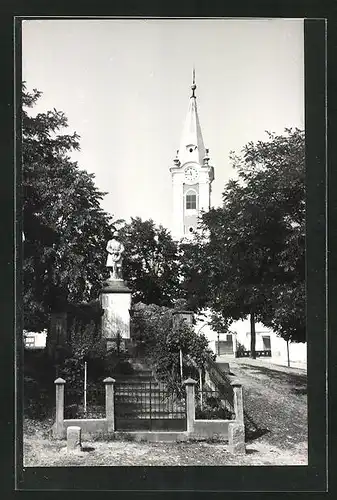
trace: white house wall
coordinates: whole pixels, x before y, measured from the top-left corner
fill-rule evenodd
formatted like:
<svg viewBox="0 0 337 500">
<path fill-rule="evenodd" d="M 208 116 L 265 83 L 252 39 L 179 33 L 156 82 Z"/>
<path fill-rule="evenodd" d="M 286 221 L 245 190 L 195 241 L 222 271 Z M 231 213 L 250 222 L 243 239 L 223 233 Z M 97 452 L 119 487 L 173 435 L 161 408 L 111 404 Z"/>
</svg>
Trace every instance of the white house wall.
<svg viewBox="0 0 337 500">
<path fill-rule="evenodd" d="M 261 323 L 256 323 L 256 350 L 263 350 L 263 336 L 269 336 L 270 340 L 272 355 L 272 361 L 276 363 L 287 364 L 287 344 L 285 340 L 274 332 L 266 327 Z M 233 322 L 228 332 L 233 334 L 233 350 L 236 351 L 235 342 L 239 343 L 244 346 L 246 350 L 250 350 L 250 321 L 250 319 Z M 210 328 L 207 322 L 210 318 L 210 314 L 206 312 L 206 317 L 202 319 L 200 317 L 196 322 L 195 331 L 202 333 L 206 336 L 209 342 L 209 346 L 216 355 L 216 343 L 218 340 L 218 333 Z M 306 343 L 295 343 L 289 342 L 289 355 L 291 363 L 306 363 L 307 359 L 307 348 Z M 219 340 L 225 340 L 225 334 L 220 333 Z"/>
</svg>

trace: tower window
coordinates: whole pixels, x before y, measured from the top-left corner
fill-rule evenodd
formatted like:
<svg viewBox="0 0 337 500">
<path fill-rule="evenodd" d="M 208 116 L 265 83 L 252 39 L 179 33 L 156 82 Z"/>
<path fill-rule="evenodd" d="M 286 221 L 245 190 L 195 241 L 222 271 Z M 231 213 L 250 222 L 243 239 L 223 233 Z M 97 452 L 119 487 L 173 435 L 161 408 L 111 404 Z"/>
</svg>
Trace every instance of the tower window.
<svg viewBox="0 0 337 500">
<path fill-rule="evenodd" d="M 186 194 L 186 209 L 196 209 L 196 194 L 194 193 L 188 193 L 190 194 Z"/>
</svg>

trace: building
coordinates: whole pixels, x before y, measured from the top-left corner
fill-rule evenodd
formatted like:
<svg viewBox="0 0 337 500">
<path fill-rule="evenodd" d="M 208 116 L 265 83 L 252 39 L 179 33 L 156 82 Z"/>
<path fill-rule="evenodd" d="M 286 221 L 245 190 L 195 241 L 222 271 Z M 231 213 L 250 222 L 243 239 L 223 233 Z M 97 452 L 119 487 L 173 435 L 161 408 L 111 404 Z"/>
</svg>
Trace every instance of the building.
<svg viewBox="0 0 337 500">
<path fill-rule="evenodd" d="M 172 212 L 172 233 L 174 240 L 189 239 L 197 228 L 198 218 L 202 211 L 208 211 L 211 207 L 211 201 L 212 183 L 214 179 L 214 167 L 210 165 L 209 149 L 205 148 L 197 107 L 195 75 L 193 70 L 193 80 L 191 88 L 192 92 L 190 98 L 185 122 L 181 136 L 180 147 L 170 169 L 172 184 L 173 207 Z M 209 325 L 209 312 L 205 311 L 202 318 L 198 319 L 196 325 L 196 332 L 202 332 L 208 338 L 211 349 L 219 356 L 234 356 L 241 352 L 250 350 L 250 320 L 235 321 L 232 325 L 229 333 L 219 333 L 211 329 Z M 281 364 L 287 364 L 289 353 L 290 363 L 306 363 L 306 344 L 288 343 L 262 324 L 256 323 L 256 351 L 263 356 Z"/>
<path fill-rule="evenodd" d="M 46 346 L 47 330 L 44 330 L 40 332 L 30 332 L 25 330 L 23 331 L 24 347 L 27 349 L 44 349 Z"/>
<path fill-rule="evenodd" d="M 257 356 L 276 364 L 287 365 L 289 356 L 290 365 L 294 367 L 302 367 L 306 364 L 307 358 L 307 348 L 306 343 L 295 343 L 289 342 L 288 347 L 286 341 L 261 323 L 256 323 L 256 348 Z M 209 345 L 213 352 L 219 357 L 228 357 L 243 356 L 242 350 L 249 354 L 250 348 L 250 319 L 235 321 L 231 326 L 228 333 L 221 333 L 213 331 L 205 319 L 197 320 L 196 325 L 196 331 L 204 334 L 209 341 Z"/>
<path fill-rule="evenodd" d="M 197 228 L 198 217 L 202 211 L 209 211 L 211 204 L 211 185 L 214 178 L 214 168 L 209 163 L 209 150 L 205 148 L 200 124 L 197 110 L 195 75 L 193 71 L 193 83 L 191 87 L 192 93 L 190 97 L 189 105 L 180 143 L 180 147 L 173 162 L 174 164 L 170 169 L 172 180 L 173 210 L 172 217 L 172 234 L 175 239 L 189 238 Z"/>
</svg>

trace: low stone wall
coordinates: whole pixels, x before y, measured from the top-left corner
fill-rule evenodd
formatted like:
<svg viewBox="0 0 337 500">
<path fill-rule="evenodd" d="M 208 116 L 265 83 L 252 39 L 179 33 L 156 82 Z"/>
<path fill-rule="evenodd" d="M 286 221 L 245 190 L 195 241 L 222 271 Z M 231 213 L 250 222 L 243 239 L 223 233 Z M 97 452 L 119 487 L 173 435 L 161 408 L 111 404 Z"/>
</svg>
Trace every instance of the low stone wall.
<svg viewBox="0 0 337 500">
<path fill-rule="evenodd" d="M 209 420 L 211 419 L 203 420 L 199 419 L 194 421 L 194 427 L 193 434 L 197 436 L 209 438 L 213 437 L 218 436 L 224 439 L 228 439 L 228 432 L 229 424 L 234 421 L 230 420 Z"/>
<path fill-rule="evenodd" d="M 55 380 L 56 390 L 56 419 L 53 428 L 53 437 L 60 439 L 65 439 L 68 427 L 75 426 L 80 427 L 82 436 L 87 438 L 102 435 L 114 435 L 117 437 L 124 434 L 132 435 L 136 441 L 184 441 L 194 438 L 211 438 L 215 436 L 228 441 L 230 449 L 236 454 L 245 453 L 243 407 L 242 390 L 241 384 L 237 382 L 232 383 L 234 402 L 235 420 L 217 420 L 201 419 L 199 420 L 195 418 L 195 389 L 196 381 L 192 379 L 188 379 L 184 382 L 186 390 L 186 422 L 187 430 L 182 432 L 166 431 L 159 429 L 155 431 L 147 431 L 115 432 L 115 426 L 114 403 L 114 379 L 108 378 L 104 380 L 106 392 L 106 418 L 100 419 L 64 419 L 64 389 L 65 381 L 59 378 Z"/>
<path fill-rule="evenodd" d="M 137 442 L 182 442 L 187 441 L 191 437 L 189 433 L 185 432 L 165 431 L 136 431 L 124 432 L 116 431 L 114 434 L 117 439 L 127 435 L 128 438 Z"/>
<path fill-rule="evenodd" d="M 67 434 L 67 428 L 73 426 L 77 426 L 81 428 L 82 437 L 89 438 L 97 435 L 101 433 L 108 433 L 108 423 L 107 419 L 65 419 L 63 422 L 63 428 L 56 436 L 55 430 L 57 425 L 54 425 L 53 430 L 53 436 L 62 439 L 66 438 Z"/>
<path fill-rule="evenodd" d="M 68 426 L 79 426 L 83 435 L 86 436 L 98 434 L 105 432 L 112 432 L 115 430 L 114 411 L 114 390 L 113 388 L 115 380 L 109 377 L 104 380 L 106 397 L 106 402 L 105 406 L 106 410 L 106 418 L 100 419 L 64 419 L 64 391 L 65 381 L 61 378 L 55 379 L 56 395 L 56 416 L 52 431 L 53 435 L 56 439 L 65 439 Z"/>
</svg>

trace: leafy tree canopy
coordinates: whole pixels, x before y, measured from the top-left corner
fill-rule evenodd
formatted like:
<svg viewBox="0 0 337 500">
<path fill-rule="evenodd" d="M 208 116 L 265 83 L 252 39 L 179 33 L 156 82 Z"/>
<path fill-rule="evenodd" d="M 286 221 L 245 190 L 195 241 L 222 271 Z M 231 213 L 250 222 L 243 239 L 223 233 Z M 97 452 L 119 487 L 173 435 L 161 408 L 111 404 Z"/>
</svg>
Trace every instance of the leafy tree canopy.
<svg viewBox="0 0 337 500">
<path fill-rule="evenodd" d="M 155 304 L 165 306 L 172 306 L 175 300 L 179 295 L 179 260 L 177 244 L 173 240 L 168 230 L 161 226 L 157 227 L 152 219 L 144 221 L 137 217 L 131 219 L 130 223 L 121 228 L 119 232 L 119 236 L 125 247 L 123 267 L 123 275 L 132 290 L 134 303 L 141 301 L 148 304 Z"/>
<path fill-rule="evenodd" d="M 282 137 L 268 132 L 268 140 L 247 144 L 240 155 L 231 154 L 233 166 L 237 171 L 238 178 L 227 183 L 223 195 L 223 206 L 205 213 L 202 218 L 202 227 L 207 238 L 198 247 L 199 261 L 203 260 L 202 294 L 207 280 L 208 305 L 216 313 L 220 313 L 225 320 L 236 320 L 254 314 L 254 320 L 261 321 L 286 338 L 299 341 L 305 340 L 305 167 L 304 132 L 298 129 L 286 129 Z"/>
<path fill-rule="evenodd" d="M 96 298 L 105 270 L 105 245 L 109 232 L 110 216 L 101 209 L 100 204 L 105 193 L 98 190 L 94 182 L 94 175 L 79 169 L 77 163 L 72 161 L 70 156 L 73 151 L 79 150 L 79 137 L 76 133 L 70 134 L 64 133 L 68 125 L 65 114 L 55 109 L 34 115 L 30 112 L 42 94 L 35 89 L 29 93 L 23 83 L 22 98 L 22 176 L 24 232 L 25 236 L 23 269 L 24 273 L 24 328 L 41 329 L 47 326 L 50 311 L 69 302 L 79 302 Z"/>
</svg>

